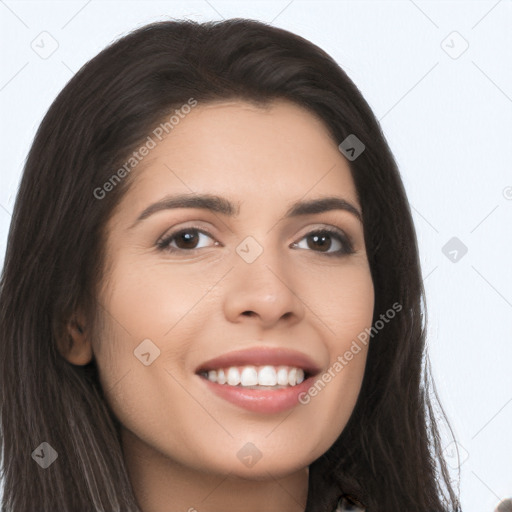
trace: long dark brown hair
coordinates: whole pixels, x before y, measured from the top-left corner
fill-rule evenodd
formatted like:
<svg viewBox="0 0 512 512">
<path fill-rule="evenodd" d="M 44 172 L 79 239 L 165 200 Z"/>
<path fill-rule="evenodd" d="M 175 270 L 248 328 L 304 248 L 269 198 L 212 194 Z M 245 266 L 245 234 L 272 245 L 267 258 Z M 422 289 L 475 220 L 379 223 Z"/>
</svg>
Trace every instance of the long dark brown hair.
<svg viewBox="0 0 512 512">
<path fill-rule="evenodd" d="M 337 497 L 344 492 L 355 497 L 371 511 L 453 512 L 460 508 L 443 459 L 438 420 L 446 421 L 432 382 L 425 343 L 426 327 L 424 292 L 412 216 L 397 166 L 376 118 L 358 89 L 332 58 L 310 42 L 290 32 L 252 20 L 232 19 L 220 22 L 167 21 L 149 24 L 119 39 L 83 66 L 59 94 L 41 123 L 27 159 L 12 218 L 0 292 L 1 437 L 2 441 L 3 511 L 139 511 L 124 462 L 117 421 L 105 401 L 94 360 L 85 367 L 69 364 L 56 347 L 77 307 L 83 308 L 92 326 L 102 311 L 95 297 L 105 274 L 105 225 L 131 183 L 132 172 L 103 195 L 97 193 L 157 126 L 193 97 L 200 105 L 218 100 L 241 99 L 265 106 L 275 99 L 288 99 L 321 117 L 333 138 L 340 143 L 352 133 L 366 146 L 363 154 L 349 163 L 363 213 L 365 243 L 375 290 L 374 322 L 396 301 L 404 310 L 371 339 L 362 387 L 352 417 L 333 446 L 310 466 L 307 512 L 332 512 Z M 33 460 L 32 452 L 45 441 L 59 454 L 56 462 L 44 469 Z"/>
</svg>

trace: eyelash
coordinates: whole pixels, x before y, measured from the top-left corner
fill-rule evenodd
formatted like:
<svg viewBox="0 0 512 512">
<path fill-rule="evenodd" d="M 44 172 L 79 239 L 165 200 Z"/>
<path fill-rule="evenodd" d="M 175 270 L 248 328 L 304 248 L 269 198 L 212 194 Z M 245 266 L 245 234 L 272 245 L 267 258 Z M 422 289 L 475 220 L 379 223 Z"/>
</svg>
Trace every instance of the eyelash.
<svg viewBox="0 0 512 512">
<path fill-rule="evenodd" d="M 355 252 L 353 245 L 349 237 L 339 230 L 334 228 L 325 227 L 323 228 L 316 229 L 305 234 L 299 241 L 312 235 L 327 234 L 337 239 L 344 248 L 328 253 L 320 251 L 312 251 L 328 257 L 341 257 L 349 255 Z M 202 249 L 200 248 L 186 249 L 174 248 L 169 245 L 176 237 L 184 233 L 191 232 L 195 232 L 203 234 L 213 239 L 214 237 L 209 233 L 203 229 L 191 226 L 174 232 L 157 242 L 157 247 L 161 252 L 165 251 L 173 254 L 179 252 L 190 252 Z"/>
</svg>

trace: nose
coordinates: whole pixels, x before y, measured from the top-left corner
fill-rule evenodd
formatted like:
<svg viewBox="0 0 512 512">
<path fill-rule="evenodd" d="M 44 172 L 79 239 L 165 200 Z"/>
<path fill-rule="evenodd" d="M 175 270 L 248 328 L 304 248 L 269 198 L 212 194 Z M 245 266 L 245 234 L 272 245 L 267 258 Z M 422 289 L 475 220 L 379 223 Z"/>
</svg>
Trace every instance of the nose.
<svg viewBox="0 0 512 512">
<path fill-rule="evenodd" d="M 252 322 L 265 329 L 274 327 L 280 323 L 288 327 L 298 322 L 303 318 L 305 311 L 305 305 L 304 300 L 297 291 L 300 276 L 294 275 L 290 268 L 286 269 L 283 261 L 276 257 L 270 255 L 270 251 L 266 250 L 254 261 L 250 264 L 240 259 L 235 261 L 235 267 L 230 273 L 229 282 L 225 289 L 224 302 L 223 306 L 226 318 L 233 323 Z"/>
</svg>

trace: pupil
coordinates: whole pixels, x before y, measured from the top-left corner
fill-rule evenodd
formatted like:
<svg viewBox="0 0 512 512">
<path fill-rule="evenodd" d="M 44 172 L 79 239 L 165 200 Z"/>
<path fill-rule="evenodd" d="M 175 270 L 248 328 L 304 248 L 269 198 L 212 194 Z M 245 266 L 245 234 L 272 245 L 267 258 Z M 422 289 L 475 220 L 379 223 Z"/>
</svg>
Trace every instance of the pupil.
<svg viewBox="0 0 512 512">
<path fill-rule="evenodd" d="M 189 245 L 194 245 L 194 238 L 197 238 L 197 234 L 190 234 L 193 232 L 185 232 L 181 234 L 181 240 L 185 242 L 185 246 L 188 248 L 191 248 L 187 246 Z"/>
<path fill-rule="evenodd" d="M 326 244 L 325 242 L 327 237 L 328 239 L 330 235 L 311 235 L 312 240 L 313 238 L 314 243 L 319 245 L 320 248 L 330 249 L 330 242 Z M 320 244 L 319 240 L 321 240 Z"/>
</svg>

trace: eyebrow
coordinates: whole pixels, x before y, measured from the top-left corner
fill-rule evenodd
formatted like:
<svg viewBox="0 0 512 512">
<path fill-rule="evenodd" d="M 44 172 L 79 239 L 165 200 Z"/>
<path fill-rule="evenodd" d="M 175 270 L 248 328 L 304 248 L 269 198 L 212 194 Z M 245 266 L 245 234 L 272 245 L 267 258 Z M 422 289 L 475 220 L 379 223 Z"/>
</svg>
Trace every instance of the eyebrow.
<svg viewBox="0 0 512 512">
<path fill-rule="evenodd" d="M 184 194 L 180 195 L 168 196 L 149 206 L 140 214 L 135 222 L 129 229 L 131 229 L 145 219 L 158 212 L 169 209 L 188 208 L 204 209 L 230 217 L 235 217 L 239 215 L 240 211 L 240 203 L 234 203 L 221 196 L 206 194 Z M 350 213 L 362 223 L 362 214 L 355 206 L 343 198 L 334 196 L 325 197 L 304 201 L 297 201 L 290 206 L 284 215 L 284 218 L 291 218 L 306 215 L 317 214 L 333 210 L 343 210 Z"/>
</svg>

